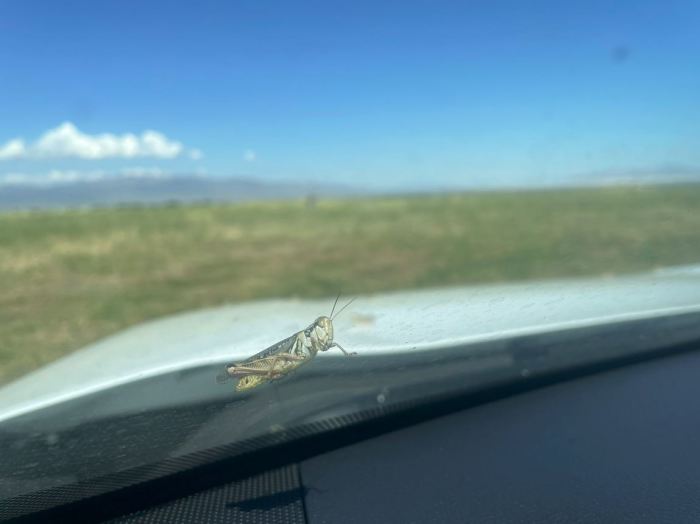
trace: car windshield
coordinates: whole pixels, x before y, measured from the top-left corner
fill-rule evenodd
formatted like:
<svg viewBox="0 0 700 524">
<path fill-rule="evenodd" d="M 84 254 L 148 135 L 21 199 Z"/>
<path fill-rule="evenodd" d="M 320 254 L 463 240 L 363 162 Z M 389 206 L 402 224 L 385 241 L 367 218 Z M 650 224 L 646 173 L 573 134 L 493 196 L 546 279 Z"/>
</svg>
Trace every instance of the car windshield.
<svg viewBox="0 0 700 524">
<path fill-rule="evenodd" d="M 0 456 L 0 501 L 215 449 L 224 455 L 241 451 L 226 446 L 293 435 L 294 428 L 470 388 L 477 390 L 488 381 L 526 380 L 553 368 L 617 354 L 617 346 L 583 343 L 584 332 L 624 324 L 625 352 L 646 351 L 693 336 L 700 307 L 700 5 L 694 1 L 594 2 L 251 2 L 45 2 L 8 0 L 0 13 L 0 445 L 15 452 Z M 541 337 L 568 332 L 565 353 Z M 672 318 L 674 329 L 649 331 L 646 321 Z"/>
</svg>

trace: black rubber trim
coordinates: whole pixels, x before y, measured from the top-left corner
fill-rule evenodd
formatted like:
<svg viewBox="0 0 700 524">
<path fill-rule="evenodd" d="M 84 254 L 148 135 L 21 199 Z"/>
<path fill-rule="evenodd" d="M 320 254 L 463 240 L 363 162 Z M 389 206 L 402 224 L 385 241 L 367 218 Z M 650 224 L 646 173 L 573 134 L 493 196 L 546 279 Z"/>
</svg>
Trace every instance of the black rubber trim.
<svg viewBox="0 0 700 524">
<path fill-rule="evenodd" d="M 316 455 L 402 428 L 475 406 L 580 377 L 658 358 L 666 357 L 700 349 L 700 338 L 693 341 L 663 346 L 637 353 L 614 357 L 588 364 L 580 364 L 549 372 L 543 371 L 524 380 L 510 380 L 498 381 L 480 390 L 430 396 L 419 401 L 401 402 L 294 428 L 274 437 L 279 443 L 222 458 L 223 449 L 209 450 L 197 454 L 197 462 L 211 456 L 211 462 L 197 465 L 164 476 L 56 507 L 12 519 L 6 522 L 93 522 L 105 520 L 160 504 L 210 488 L 305 460 Z M 672 322 L 682 318 L 696 326 L 700 317 L 696 312 L 682 316 L 669 317 Z M 97 483 L 110 481 L 117 485 L 119 480 L 112 477 L 124 477 L 134 472 L 128 471 L 92 481 Z M 255 447 L 251 444 L 238 443 L 230 447 L 232 451 Z M 179 465 L 197 464 L 192 457 L 183 457 Z M 46 497 L 46 492 L 20 498 Z M 662 318 L 629 323 L 661 322 Z M 622 324 L 603 326 L 612 331 Z M 566 333 L 558 332 L 551 335 L 556 338 Z M 17 499 L 4 502 L 18 504 Z M 537 336 L 542 340 L 547 334 Z M 166 465 L 163 470 L 171 469 Z"/>
<path fill-rule="evenodd" d="M 303 524 L 308 522 L 304 508 L 305 495 L 300 480 L 299 468 L 296 464 L 281 468 L 267 471 L 244 480 L 232 482 L 203 491 L 121 517 L 109 521 L 109 524 L 153 524 L 157 523 L 178 524 L 191 524 L 195 522 L 210 524 Z"/>
<path fill-rule="evenodd" d="M 307 523 L 309 522 L 308 510 L 306 504 L 306 489 L 303 482 L 301 471 L 301 467 L 297 464 L 295 470 L 296 468 L 297 479 L 298 485 L 301 487 L 303 495 L 301 498 L 301 504 L 304 518 Z"/>
</svg>

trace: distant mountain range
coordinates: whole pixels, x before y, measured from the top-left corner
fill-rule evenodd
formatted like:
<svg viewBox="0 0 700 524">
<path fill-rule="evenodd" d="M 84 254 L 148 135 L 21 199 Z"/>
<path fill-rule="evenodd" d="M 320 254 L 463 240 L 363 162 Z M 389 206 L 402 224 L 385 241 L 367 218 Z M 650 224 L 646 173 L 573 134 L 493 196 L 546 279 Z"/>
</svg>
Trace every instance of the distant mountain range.
<svg viewBox="0 0 700 524">
<path fill-rule="evenodd" d="M 0 178 L 0 211 L 18 210 L 87 207 L 104 207 L 124 205 L 148 205 L 174 203 L 213 202 L 234 202 L 312 197 L 340 197 L 379 194 L 406 194 L 480 190 L 487 191 L 552 188 L 557 187 L 593 187 L 627 185 L 648 185 L 690 183 L 700 183 L 700 167 L 666 166 L 653 169 L 612 170 L 583 173 L 557 182 L 533 181 L 527 186 L 492 185 L 432 188 L 406 188 L 399 190 L 368 190 L 347 186 L 306 182 L 297 183 L 264 181 L 243 177 L 221 177 L 198 175 L 169 175 L 158 173 L 142 173 L 114 175 L 97 174 L 91 178 L 37 179 L 29 177 Z"/>
<path fill-rule="evenodd" d="M 162 204 L 174 202 L 233 202 L 306 197 L 311 196 L 347 196 L 361 192 L 344 186 L 265 182 L 246 178 L 185 175 L 151 177 L 107 176 L 93 180 L 81 180 L 42 184 L 17 182 L 0 185 L 0 210 L 8 210 L 112 206 L 136 204 Z"/>
<path fill-rule="evenodd" d="M 666 165 L 647 168 L 613 169 L 590 172 L 581 174 L 574 178 L 574 183 L 578 184 L 599 186 L 622 185 L 636 184 L 643 185 L 690 183 L 700 183 L 700 167 L 687 165 Z"/>
</svg>

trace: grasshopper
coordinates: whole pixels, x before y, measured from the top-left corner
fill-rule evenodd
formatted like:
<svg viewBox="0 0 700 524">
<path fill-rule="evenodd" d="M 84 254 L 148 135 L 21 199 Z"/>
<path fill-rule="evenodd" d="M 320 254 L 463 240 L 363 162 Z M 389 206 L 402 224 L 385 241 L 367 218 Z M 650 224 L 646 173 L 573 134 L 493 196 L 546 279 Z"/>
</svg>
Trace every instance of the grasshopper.
<svg viewBox="0 0 700 524">
<path fill-rule="evenodd" d="M 230 363 L 225 366 L 225 372 L 217 377 L 217 382 L 223 382 L 231 378 L 239 378 L 235 389 L 239 392 L 250 390 L 263 384 L 281 378 L 314 358 L 319 351 L 326 351 L 335 347 L 341 350 L 347 357 L 356 353 L 349 353 L 333 339 L 334 331 L 332 322 L 342 311 L 352 303 L 354 298 L 346 304 L 333 316 L 340 295 L 337 296 L 329 316 L 321 316 L 305 329 L 296 333 L 239 363 Z"/>
</svg>

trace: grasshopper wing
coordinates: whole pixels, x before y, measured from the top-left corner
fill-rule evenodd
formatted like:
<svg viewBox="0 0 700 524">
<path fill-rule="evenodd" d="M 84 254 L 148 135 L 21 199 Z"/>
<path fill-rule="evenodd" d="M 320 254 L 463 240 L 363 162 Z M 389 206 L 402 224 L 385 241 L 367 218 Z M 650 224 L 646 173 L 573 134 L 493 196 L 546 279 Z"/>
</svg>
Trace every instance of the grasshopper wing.
<svg viewBox="0 0 700 524">
<path fill-rule="evenodd" d="M 237 392 L 252 389 L 269 381 L 280 378 L 285 374 L 300 365 L 306 360 L 304 357 L 295 355 L 295 349 L 298 349 L 298 345 L 304 343 L 300 338 L 300 332 L 291 336 L 240 362 L 227 364 L 224 372 L 217 376 L 217 382 L 222 383 L 233 377 L 239 378 L 236 387 Z"/>
<path fill-rule="evenodd" d="M 269 357 L 273 357 L 282 353 L 291 353 L 298 338 L 298 333 L 297 333 L 265 349 L 243 361 L 241 364 L 245 364 L 263 359 Z"/>
</svg>

